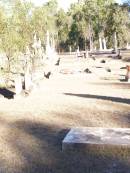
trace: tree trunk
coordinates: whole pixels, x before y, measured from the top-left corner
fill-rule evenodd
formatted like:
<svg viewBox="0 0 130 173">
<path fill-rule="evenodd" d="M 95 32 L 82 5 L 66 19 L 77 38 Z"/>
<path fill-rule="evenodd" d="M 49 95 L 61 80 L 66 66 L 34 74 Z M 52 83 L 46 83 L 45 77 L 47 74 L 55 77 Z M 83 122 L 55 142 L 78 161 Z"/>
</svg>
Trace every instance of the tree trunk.
<svg viewBox="0 0 130 173">
<path fill-rule="evenodd" d="M 10 57 L 7 55 L 6 54 L 8 61 L 8 71 L 9 73 L 11 69 L 10 62 Z"/>
<path fill-rule="evenodd" d="M 27 66 L 24 78 L 25 85 L 25 89 L 28 90 L 32 89 L 31 88 L 32 82 L 30 71 L 30 65 L 28 63 Z"/>
<path fill-rule="evenodd" d="M 99 41 L 100 49 L 101 51 L 103 49 L 102 44 L 102 39 L 103 38 L 99 37 Z"/>
<path fill-rule="evenodd" d="M 89 37 L 90 47 L 90 51 L 94 50 L 93 49 L 93 42 L 92 31 L 91 20 L 89 18 Z"/>
<path fill-rule="evenodd" d="M 18 74 L 15 78 L 15 91 L 17 95 L 21 93 L 22 91 L 22 80 L 20 74 Z"/>
<path fill-rule="evenodd" d="M 106 40 L 107 39 L 103 38 L 103 49 L 106 50 L 107 49 L 106 44 Z"/>
<path fill-rule="evenodd" d="M 69 45 L 69 50 L 71 56 L 72 50 L 71 45 L 70 47 Z"/>
<path fill-rule="evenodd" d="M 93 49 L 93 40 L 92 36 L 89 37 L 90 47 L 90 51 L 94 50 Z"/>
<path fill-rule="evenodd" d="M 117 53 L 117 36 L 115 31 L 114 33 L 114 48 Z"/>
<path fill-rule="evenodd" d="M 85 36 L 85 50 L 86 52 L 87 48 L 86 42 L 87 40 Z"/>
</svg>

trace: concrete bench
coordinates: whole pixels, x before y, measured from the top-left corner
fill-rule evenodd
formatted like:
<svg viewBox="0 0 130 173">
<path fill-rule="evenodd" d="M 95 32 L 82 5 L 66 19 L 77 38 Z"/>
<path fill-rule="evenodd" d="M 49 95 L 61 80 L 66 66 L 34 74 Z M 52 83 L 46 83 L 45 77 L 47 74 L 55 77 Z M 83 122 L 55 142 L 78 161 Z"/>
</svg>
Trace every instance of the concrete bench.
<svg viewBox="0 0 130 173">
<path fill-rule="evenodd" d="M 72 149 L 71 150 L 82 147 L 94 147 L 101 146 L 106 147 L 104 146 L 125 147 L 130 147 L 130 129 L 128 128 L 108 128 L 90 127 L 82 127 L 78 128 L 72 128 L 66 136 L 62 142 L 62 150 L 64 151 L 68 150 Z"/>
</svg>

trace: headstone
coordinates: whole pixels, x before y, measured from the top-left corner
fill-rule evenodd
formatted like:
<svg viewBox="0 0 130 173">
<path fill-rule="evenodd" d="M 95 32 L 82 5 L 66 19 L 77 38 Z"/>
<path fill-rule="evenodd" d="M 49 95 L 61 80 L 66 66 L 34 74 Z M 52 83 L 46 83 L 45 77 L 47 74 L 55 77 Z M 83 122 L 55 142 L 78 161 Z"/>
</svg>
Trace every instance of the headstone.
<svg viewBox="0 0 130 173">
<path fill-rule="evenodd" d="M 79 45 L 76 51 L 76 57 L 79 58 L 80 56 Z"/>
<path fill-rule="evenodd" d="M 8 63 L 8 59 L 5 53 L 0 53 L 0 67 L 6 68 Z"/>
<path fill-rule="evenodd" d="M 25 90 L 29 91 L 31 89 L 32 85 L 32 78 L 30 72 L 30 66 L 28 64 L 25 74 Z"/>
<path fill-rule="evenodd" d="M 71 45 L 70 47 L 69 45 L 69 50 L 71 56 L 72 50 Z"/>
<path fill-rule="evenodd" d="M 81 127 L 79 128 L 72 128 L 66 136 L 62 142 L 62 150 L 67 150 L 82 149 L 85 147 L 95 147 L 100 146 L 104 148 L 105 146 L 108 147 L 130 147 L 130 128 L 109 128 L 91 127 Z"/>
<path fill-rule="evenodd" d="M 100 36 L 99 40 L 100 50 L 102 50 L 103 49 L 102 44 L 102 38 Z"/>
<path fill-rule="evenodd" d="M 90 57 L 89 56 L 88 50 L 86 50 L 86 58 Z"/>
<path fill-rule="evenodd" d="M 39 38 L 37 42 L 37 55 L 40 60 L 42 60 L 43 56 L 43 52 L 44 48 L 43 48 L 41 43 L 41 39 Z"/>
<path fill-rule="evenodd" d="M 1 72 L 0 77 L 0 86 L 1 86 L 5 87 L 6 85 L 6 81 L 4 77 L 4 74 L 3 76 Z"/>
<path fill-rule="evenodd" d="M 128 42 L 127 41 L 126 49 L 130 49 L 130 46 Z"/>
<path fill-rule="evenodd" d="M 27 72 L 26 74 L 25 72 L 25 90 L 29 91 L 31 89 L 32 85 L 31 74 Z"/>
<path fill-rule="evenodd" d="M 21 94 L 22 90 L 22 80 L 20 75 L 19 75 L 15 77 L 15 89 L 16 95 L 17 95 Z"/>
<path fill-rule="evenodd" d="M 3 99 L 4 97 L 1 93 L 0 95 L 0 99 Z"/>
<path fill-rule="evenodd" d="M 41 42 L 40 37 L 38 40 L 36 33 L 34 35 L 34 41 L 32 46 L 34 49 L 35 56 L 36 54 L 37 56 L 39 49 L 41 49 Z"/>
</svg>

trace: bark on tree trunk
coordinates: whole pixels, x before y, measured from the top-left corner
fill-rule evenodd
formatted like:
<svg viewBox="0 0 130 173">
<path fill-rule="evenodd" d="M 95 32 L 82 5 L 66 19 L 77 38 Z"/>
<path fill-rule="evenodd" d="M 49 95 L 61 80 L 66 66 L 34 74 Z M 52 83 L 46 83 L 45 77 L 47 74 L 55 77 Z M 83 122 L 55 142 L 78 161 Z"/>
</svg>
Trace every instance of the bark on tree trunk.
<svg viewBox="0 0 130 173">
<path fill-rule="evenodd" d="M 99 37 L 99 41 L 100 49 L 101 51 L 103 49 L 102 44 L 102 39 L 103 38 Z"/>
<path fill-rule="evenodd" d="M 7 54 L 8 64 L 8 71 L 9 73 L 11 69 L 10 64 L 10 58 Z"/>
<path fill-rule="evenodd" d="M 93 49 L 93 42 L 92 31 L 91 20 L 89 18 L 89 37 L 90 47 L 90 51 L 94 50 Z"/>
<path fill-rule="evenodd" d="M 107 49 L 106 44 L 106 40 L 107 39 L 103 38 L 103 47 L 105 51 Z"/>
<path fill-rule="evenodd" d="M 87 40 L 85 36 L 85 50 L 86 52 L 87 48 L 86 42 Z"/>
<path fill-rule="evenodd" d="M 93 49 L 93 40 L 92 36 L 89 37 L 90 47 L 90 51 L 94 50 Z"/>
<path fill-rule="evenodd" d="M 114 48 L 117 53 L 117 36 L 115 31 L 114 33 Z"/>
</svg>

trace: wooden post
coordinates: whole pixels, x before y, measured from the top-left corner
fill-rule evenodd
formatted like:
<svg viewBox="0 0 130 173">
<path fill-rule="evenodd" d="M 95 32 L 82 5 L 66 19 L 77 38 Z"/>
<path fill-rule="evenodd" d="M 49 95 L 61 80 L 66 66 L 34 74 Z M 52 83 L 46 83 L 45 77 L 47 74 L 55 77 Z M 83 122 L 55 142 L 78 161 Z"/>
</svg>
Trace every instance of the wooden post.
<svg viewBox="0 0 130 173">
<path fill-rule="evenodd" d="M 125 79 L 129 82 L 130 82 L 130 65 L 127 65 L 126 67 L 127 71 Z"/>
</svg>

